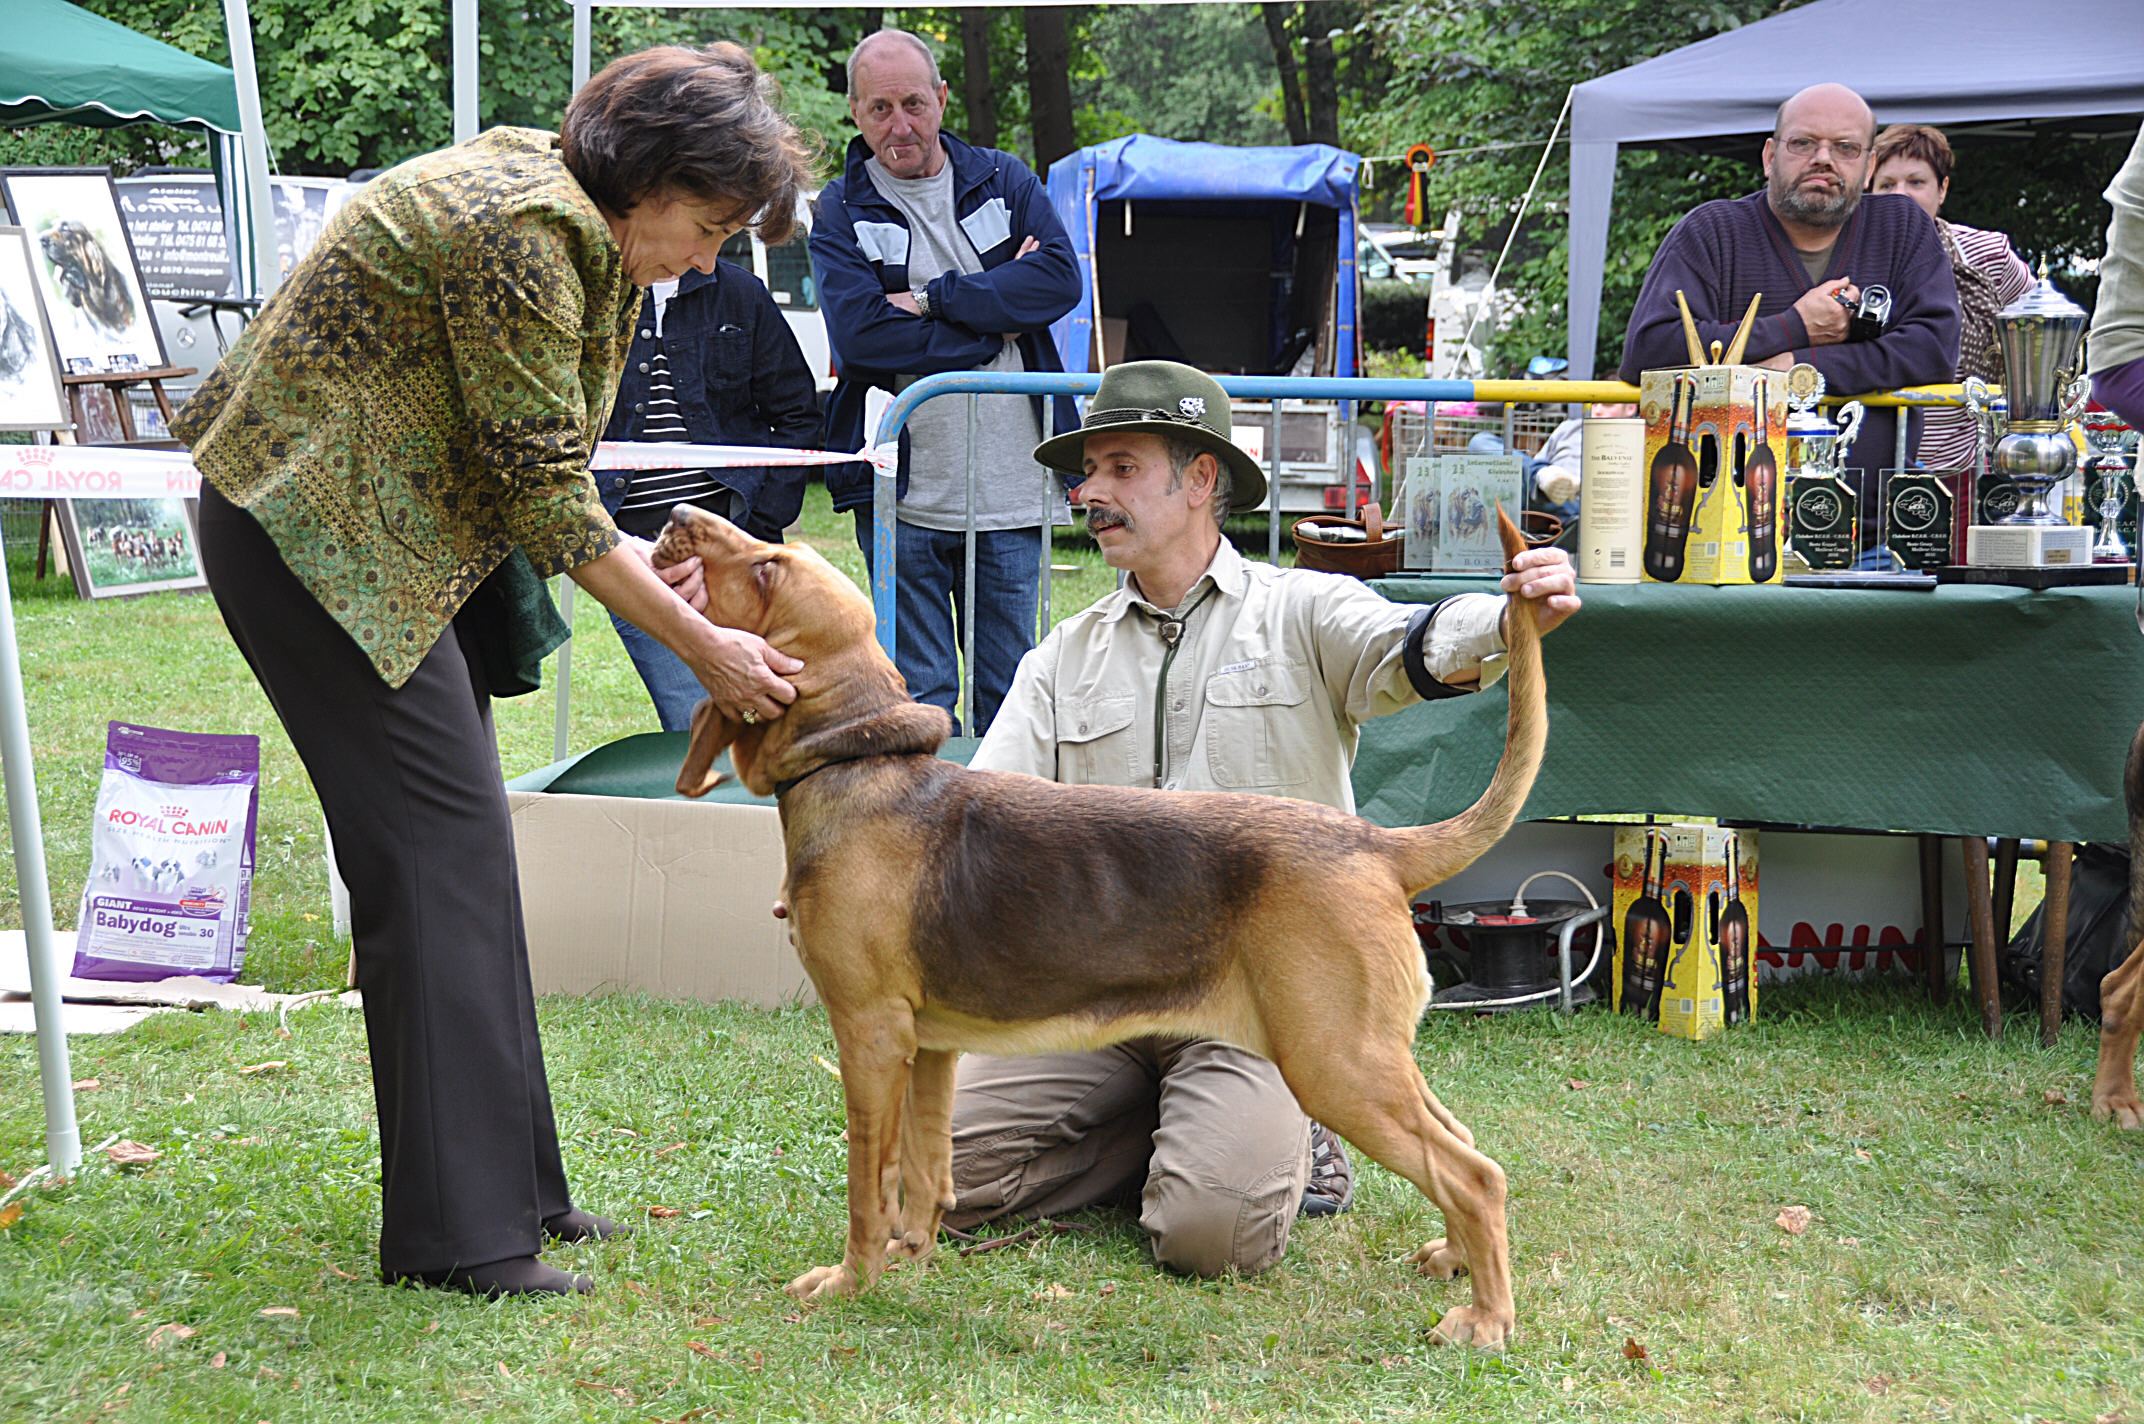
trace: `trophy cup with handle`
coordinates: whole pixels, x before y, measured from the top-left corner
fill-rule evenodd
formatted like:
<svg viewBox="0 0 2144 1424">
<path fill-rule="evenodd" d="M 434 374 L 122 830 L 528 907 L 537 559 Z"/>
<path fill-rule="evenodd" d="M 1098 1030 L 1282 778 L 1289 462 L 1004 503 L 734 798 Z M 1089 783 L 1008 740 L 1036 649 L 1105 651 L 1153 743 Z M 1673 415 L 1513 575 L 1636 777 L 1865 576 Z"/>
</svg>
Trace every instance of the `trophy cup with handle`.
<svg viewBox="0 0 2144 1424">
<path fill-rule="evenodd" d="M 2068 523 L 2047 504 L 2049 492 L 2077 470 L 2077 453 L 2066 429 L 2081 412 L 2087 387 L 2082 378 L 2082 343 L 2090 315 L 2056 288 L 2046 276 L 2045 266 L 2034 289 L 1996 315 L 1997 338 L 2004 369 L 2002 432 L 1989 457 L 1989 476 L 2016 488 L 2016 507 L 1992 524 L 1976 524 L 1968 530 L 1968 564 L 2010 567 L 2087 565 L 2091 562 L 2090 530 Z M 1989 392 L 1968 382 L 1968 404 L 1983 422 L 1992 426 Z"/>
</svg>

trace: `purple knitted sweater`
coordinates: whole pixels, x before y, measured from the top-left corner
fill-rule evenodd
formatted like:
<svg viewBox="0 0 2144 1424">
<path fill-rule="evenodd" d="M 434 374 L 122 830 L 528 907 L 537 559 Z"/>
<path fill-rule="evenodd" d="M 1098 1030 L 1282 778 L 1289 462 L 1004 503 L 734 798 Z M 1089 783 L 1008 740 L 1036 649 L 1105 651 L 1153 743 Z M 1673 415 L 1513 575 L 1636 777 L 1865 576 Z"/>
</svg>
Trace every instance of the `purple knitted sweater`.
<svg viewBox="0 0 2144 1424">
<path fill-rule="evenodd" d="M 1932 222 L 1913 200 L 1899 194 L 1866 195 L 1840 232 L 1823 281 L 1849 276 L 1857 287 L 1884 285 L 1894 298 L 1890 323 L 1878 340 L 1811 347 L 1794 303 L 1814 285 L 1761 190 L 1740 199 L 1706 202 L 1679 221 L 1655 254 L 1628 325 L 1620 375 L 1633 383 L 1643 370 L 1685 365 L 1688 357 L 1674 292 L 1685 292 L 1702 341 L 1729 343 L 1753 296 L 1764 294 L 1744 359 L 1753 364 L 1784 351 L 1817 367 L 1832 394 L 1845 396 L 1954 379 L 1961 321 L 1951 266 Z M 1893 464 L 1894 427 L 1887 411 L 1871 410 L 1851 463 L 1875 469 Z"/>
</svg>

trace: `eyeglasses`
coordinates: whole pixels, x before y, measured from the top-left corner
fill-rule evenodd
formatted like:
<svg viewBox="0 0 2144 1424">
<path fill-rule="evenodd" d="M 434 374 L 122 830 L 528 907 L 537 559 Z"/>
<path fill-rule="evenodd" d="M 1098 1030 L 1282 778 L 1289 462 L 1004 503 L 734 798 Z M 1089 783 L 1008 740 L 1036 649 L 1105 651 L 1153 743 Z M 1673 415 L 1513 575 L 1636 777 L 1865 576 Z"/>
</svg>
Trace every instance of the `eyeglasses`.
<svg viewBox="0 0 2144 1424">
<path fill-rule="evenodd" d="M 1843 162 L 1852 163 L 1860 160 L 1868 150 L 1866 145 L 1852 141 L 1822 140 L 1803 136 L 1784 140 L 1782 145 L 1788 153 L 1798 159 L 1805 160 L 1811 159 L 1821 150 L 1828 148 L 1833 156 Z"/>
</svg>

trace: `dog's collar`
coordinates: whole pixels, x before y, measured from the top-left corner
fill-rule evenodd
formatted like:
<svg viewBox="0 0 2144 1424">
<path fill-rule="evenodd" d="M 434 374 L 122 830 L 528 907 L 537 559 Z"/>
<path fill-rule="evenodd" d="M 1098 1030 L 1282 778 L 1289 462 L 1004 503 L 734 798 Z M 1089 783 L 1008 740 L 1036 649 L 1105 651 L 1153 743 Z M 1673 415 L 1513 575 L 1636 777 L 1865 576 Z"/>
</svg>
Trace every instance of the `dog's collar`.
<svg viewBox="0 0 2144 1424">
<path fill-rule="evenodd" d="M 774 795 L 778 801 L 805 780 L 831 767 L 873 758 L 885 754 L 878 752 L 871 752 L 850 756 L 830 759 L 797 776 L 779 781 L 775 784 Z"/>
</svg>

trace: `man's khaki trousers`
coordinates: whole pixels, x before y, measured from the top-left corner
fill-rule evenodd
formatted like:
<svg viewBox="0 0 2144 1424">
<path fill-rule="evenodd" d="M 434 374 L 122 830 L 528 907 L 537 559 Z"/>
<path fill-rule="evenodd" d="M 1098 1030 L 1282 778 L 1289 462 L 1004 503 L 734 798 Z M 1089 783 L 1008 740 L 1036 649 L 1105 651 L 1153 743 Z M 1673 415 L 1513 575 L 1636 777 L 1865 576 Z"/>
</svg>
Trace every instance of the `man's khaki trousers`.
<svg viewBox="0 0 2144 1424">
<path fill-rule="evenodd" d="M 1137 1205 L 1160 1265 L 1195 1276 L 1261 1271 L 1282 1256 L 1309 1173 L 1309 1121 L 1269 1060 L 1211 1040 L 1144 1038 L 1092 1052 L 1005 1058 L 969 1054 L 959 1064 L 952 1128 L 956 1206 L 945 1223 L 960 1229 L 1003 1215 L 1055 1216 L 1102 1204 Z"/>
</svg>

